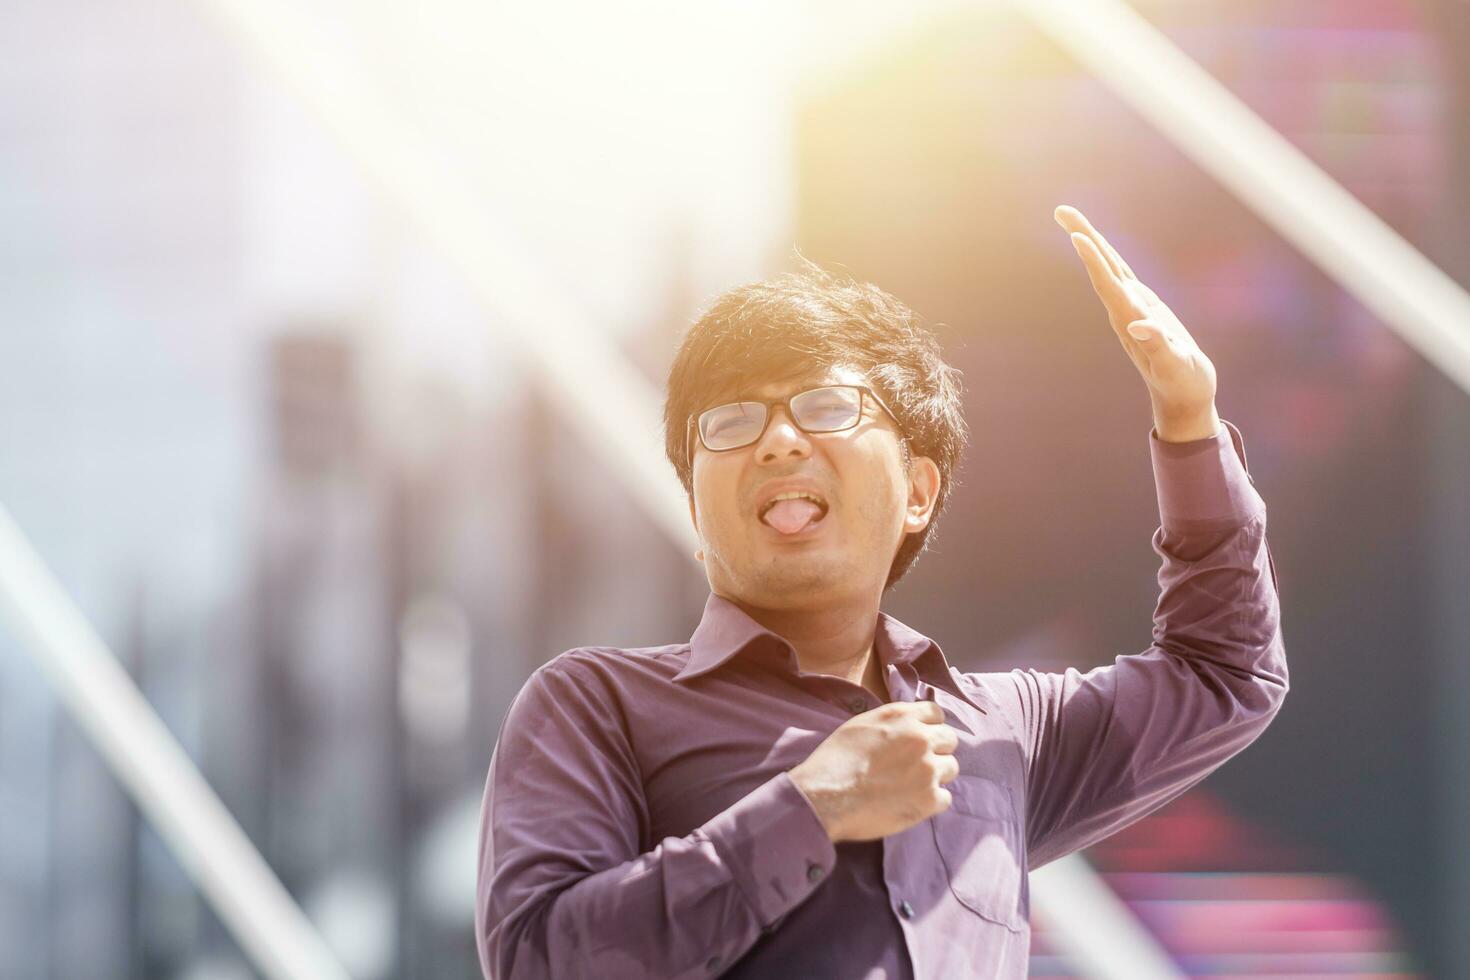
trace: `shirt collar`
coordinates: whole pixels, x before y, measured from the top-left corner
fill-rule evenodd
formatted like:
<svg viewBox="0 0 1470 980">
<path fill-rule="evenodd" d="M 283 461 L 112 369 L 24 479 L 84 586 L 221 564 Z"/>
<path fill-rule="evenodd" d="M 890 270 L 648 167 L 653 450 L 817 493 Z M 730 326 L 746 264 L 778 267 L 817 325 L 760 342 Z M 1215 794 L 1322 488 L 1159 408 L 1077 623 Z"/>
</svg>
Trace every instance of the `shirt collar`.
<svg viewBox="0 0 1470 980">
<path fill-rule="evenodd" d="M 981 702 L 983 698 L 973 695 L 959 684 L 941 648 L 936 642 L 889 615 L 879 612 L 875 646 L 885 663 L 911 663 L 919 679 L 931 686 L 942 689 L 966 701 L 983 713 L 989 713 Z"/>
<path fill-rule="evenodd" d="M 794 654 L 786 640 L 757 622 L 727 598 L 711 593 L 700 622 L 690 640 L 690 656 L 687 664 L 675 676 L 675 681 L 687 681 L 715 670 L 760 640 L 772 641 L 785 648 L 794 666 Z M 983 713 L 988 713 L 978 698 L 960 686 L 940 647 L 936 642 L 885 613 L 879 612 L 875 638 L 875 650 L 884 664 L 911 664 L 920 680 L 966 700 Z"/>
<path fill-rule="evenodd" d="M 679 681 L 685 681 L 712 671 L 760 639 L 768 638 L 785 645 L 784 640 L 758 623 L 731 601 L 712 592 L 708 599 L 700 622 L 690 640 L 690 656 L 687 664 L 674 678 Z"/>
</svg>

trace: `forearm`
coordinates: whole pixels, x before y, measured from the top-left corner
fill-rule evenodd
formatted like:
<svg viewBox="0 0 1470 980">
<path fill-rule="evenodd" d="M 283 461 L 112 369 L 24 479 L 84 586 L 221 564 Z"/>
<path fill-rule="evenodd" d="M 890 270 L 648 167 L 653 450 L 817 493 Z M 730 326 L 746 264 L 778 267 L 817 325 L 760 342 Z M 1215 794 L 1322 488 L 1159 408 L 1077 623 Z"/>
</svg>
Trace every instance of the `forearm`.
<svg viewBox="0 0 1470 980">
<path fill-rule="evenodd" d="M 1234 428 L 1225 422 L 1214 438 L 1181 445 L 1152 444 L 1161 519 L 1151 543 L 1162 560 L 1150 649 L 1086 673 L 1044 674 L 1033 671 L 1013 671 L 1021 721 L 1031 742 L 1030 801 L 1031 864 L 1033 868 L 1103 838 L 1183 793 L 1255 739 L 1274 717 L 1288 689 L 1275 570 L 1266 540 L 1266 509 L 1247 475 Z"/>
<path fill-rule="evenodd" d="M 709 977 L 744 954 L 760 936 L 825 881 L 836 855 L 817 817 L 784 772 L 686 836 L 667 838 L 651 851 L 590 874 L 567 873 L 567 880 L 530 884 L 546 877 L 547 857 L 528 848 L 502 856 L 491 883 L 481 957 L 488 976 L 502 980 L 594 975 L 613 976 Z"/>
<path fill-rule="evenodd" d="M 1160 523 L 1151 544 L 1163 560 L 1158 575 L 1160 597 L 1154 613 L 1153 638 L 1158 649 L 1198 661 L 1201 670 L 1220 669 L 1222 687 L 1254 703 L 1253 689 L 1264 685 L 1263 696 L 1275 702 L 1286 689 L 1286 665 L 1280 627 L 1280 606 L 1275 570 L 1266 537 L 1267 511 L 1244 465 L 1244 447 L 1235 428 L 1222 423 L 1209 439 L 1182 445 L 1155 445 L 1153 458 L 1159 495 Z"/>
</svg>

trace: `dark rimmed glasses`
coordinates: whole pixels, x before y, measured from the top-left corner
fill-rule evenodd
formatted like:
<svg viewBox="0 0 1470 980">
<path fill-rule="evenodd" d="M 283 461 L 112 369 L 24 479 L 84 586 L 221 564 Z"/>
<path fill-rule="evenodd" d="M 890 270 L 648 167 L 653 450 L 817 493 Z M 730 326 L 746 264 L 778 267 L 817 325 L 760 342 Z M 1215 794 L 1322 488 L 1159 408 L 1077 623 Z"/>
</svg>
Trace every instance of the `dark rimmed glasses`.
<svg viewBox="0 0 1470 980">
<path fill-rule="evenodd" d="M 784 399 L 736 401 L 711 408 L 690 419 L 690 427 L 697 430 L 701 444 L 710 452 L 724 452 L 749 446 L 761 438 L 769 422 L 772 405 L 782 405 L 795 425 L 806 433 L 832 433 L 854 428 L 862 418 L 865 398 L 869 398 L 891 418 L 902 434 L 898 419 L 872 388 L 865 385 L 840 384 L 816 387 L 796 393 Z M 692 457 L 692 446 L 686 433 L 686 456 Z"/>
</svg>

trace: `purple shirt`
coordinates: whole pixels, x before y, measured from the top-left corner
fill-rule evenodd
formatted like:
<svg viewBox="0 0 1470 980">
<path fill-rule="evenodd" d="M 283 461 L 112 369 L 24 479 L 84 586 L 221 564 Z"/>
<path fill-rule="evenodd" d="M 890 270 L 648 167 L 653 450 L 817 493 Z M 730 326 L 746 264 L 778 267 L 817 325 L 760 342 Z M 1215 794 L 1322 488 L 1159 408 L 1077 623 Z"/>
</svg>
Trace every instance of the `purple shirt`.
<svg viewBox="0 0 1470 980">
<path fill-rule="evenodd" d="M 1151 542 L 1162 560 L 1151 647 L 1090 671 L 965 673 L 952 668 L 937 644 L 884 613 L 877 616 L 875 648 L 891 700 L 934 699 L 960 737 L 951 809 L 879 841 L 830 843 L 814 811 L 786 774 L 847 718 L 880 705 L 873 693 L 845 679 L 800 671 L 791 647 L 724 598 L 712 595 L 690 642 L 641 649 L 579 648 L 564 653 L 534 672 L 509 709 L 491 762 L 482 813 L 476 923 L 479 956 L 488 978 L 734 977 L 883 978 L 1025 977 L 1028 960 L 1029 871 L 1093 843 L 1158 808 L 1204 778 L 1262 733 L 1288 689 L 1275 572 L 1265 538 L 1266 508 L 1248 476 L 1239 431 L 1227 422 L 1215 437 L 1182 444 L 1149 439 L 1162 521 Z"/>
</svg>

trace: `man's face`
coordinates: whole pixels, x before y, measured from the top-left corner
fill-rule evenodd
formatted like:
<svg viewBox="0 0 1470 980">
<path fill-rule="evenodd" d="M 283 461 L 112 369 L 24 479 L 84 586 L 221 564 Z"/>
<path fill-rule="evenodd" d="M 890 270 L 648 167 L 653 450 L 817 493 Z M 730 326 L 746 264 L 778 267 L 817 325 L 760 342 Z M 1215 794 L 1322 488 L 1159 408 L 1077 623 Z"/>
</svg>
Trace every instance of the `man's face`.
<svg viewBox="0 0 1470 980">
<path fill-rule="evenodd" d="M 901 436 L 892 418 L 870 398 L 864 397 L 863 416 L 854 428 L 832 433 L 807 433 L 796 427 L 784 405 L 772 406 L 765 431 L 753 445 L 717 453 L 706 450 L 693 432 L 693 493 L 690 512 L 701 542 L 709 583 L 715 593 L 762 608 L 792 609 L 851 596 L 880 595 L 903 535 L 923 530 L 930 518 L 940 482 L 936 465 L 919 456 L 905 469 Z M 795 382 L 777 382 L 699 405 L 698 412 L 738 398 L 757 400 L 781 398 L 824 384 L 867 384 L 866 377 L 852 368 L 834 367 Z M 812 523 L 801 520 L 811 507 L 799 501 L 776 505 L 785 513 L 767 509 L 772 497 L 782 491 L 812 492 L 826 508 Z"/>
</svg>

